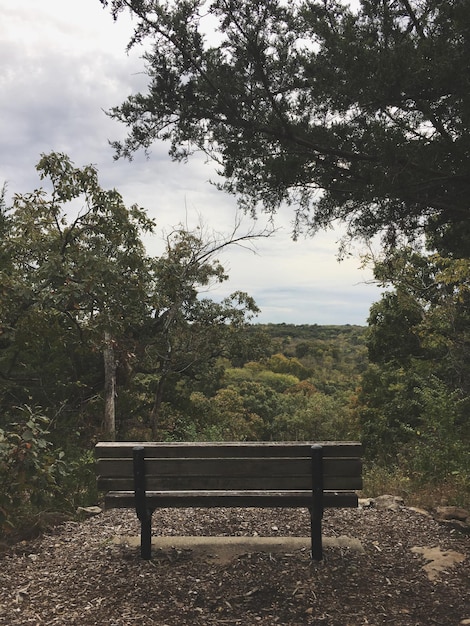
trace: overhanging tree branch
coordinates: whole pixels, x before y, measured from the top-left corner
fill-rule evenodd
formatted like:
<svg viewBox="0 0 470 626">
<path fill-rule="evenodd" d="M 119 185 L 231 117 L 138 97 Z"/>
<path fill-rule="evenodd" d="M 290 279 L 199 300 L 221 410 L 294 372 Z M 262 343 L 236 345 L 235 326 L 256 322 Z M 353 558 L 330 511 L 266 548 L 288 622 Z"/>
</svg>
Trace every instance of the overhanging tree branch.
<svg viewBox="0 0 470 626">
<path fill-rule="evenodd" d="M 127 7 L 139 17 L 133 41 L 153 40 L 155 53 L 147 55 L 151 80 L 150 92 L 113 110 L 112 114 L 132 128 L 119 154 L 129 155 L 141 146 L 147 148 L 156 138 L 171 141 L 171 157 L 185 160 L 197 147 L 221 164 L 222 188 L 239 196 L 241 206 L 255 214 L 258 206 L 273 214 L 285 201 L 295 206 L 297 224 L 306 217 L 308 229 L 326 225 L 327 220 L 348 219 L 348 210 L 358 210 L 353 219 L 359 235 L 365 230 L 373 235 L 387 230 L 392 222 L 408 236 L 432 235 L 436 213 L 454 229 L 458 240 L 464 235 L 460 224 L 469 214 L 470 181 L 468 116 L 470 91 L 463 77 L 470 74 L 465 8 L 458 2 L 436 3 L 431 0 L 366 3 L 353 11 L 340 1 L 301 0 L 291 3 L 273 0 L 260 4 L 247 0 L 232 1 L 206 0 L 205 9 L 219 29 L 215 43 L 207 38 L 200 2 L 174 3 L 113 0 L 114 13 Z M 367 203 L 379 202 L 381 209 L 371 223 Z M 407 211 L 417 218 L 411 231 Z"/>
</svg>

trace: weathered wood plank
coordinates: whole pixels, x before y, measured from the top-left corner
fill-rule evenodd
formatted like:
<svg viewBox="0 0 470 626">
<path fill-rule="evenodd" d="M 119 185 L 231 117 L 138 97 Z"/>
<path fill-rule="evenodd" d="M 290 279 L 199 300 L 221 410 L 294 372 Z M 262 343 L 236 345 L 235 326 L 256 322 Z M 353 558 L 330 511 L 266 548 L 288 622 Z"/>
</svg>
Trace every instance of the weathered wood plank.
<svg viewBox="0 0 470 626">
<path fill-rule="evenodd" d="M 236 477 L 224 476 L 186 476 L 146 477 L 146 484 L 147 490 L 167 491 L 181 490 L 183 491 L 220 490 L 312 490 L 312 480 L 311 476 L 240 476 Z M 362 489 L 362 480 L 360 476 L 325 476 L 324 481 L 325 489 L 340 490 L 357 490 Z M 134 489 L 133 477 L 119 478 L 111 477 L 98 477 L 98 489 L 102 491 L 125 491 Z"/>
<path fill-rule="evenodd" d="M 323 446 L 323 457 L 360 457 L 362 453 L 362 445 L 358 442 L 187 442 L 100 442 L 95 447 L 95 458 L 131 458 L 134 446 L 144 446 L 146 457 L 164 457 L 168 458 L 183 456 L 183 450 L 186 457 L 209 458 L 264 456 L 272 457 L 293 456 L 308 456 L 312 445 L 319 444 Z"/>
<path fill-rule="evenodd" d="M 169 458 L 152 459 L 145 459 L 145 470 L 147 478 L 154 476 L 158 477 L 169 476 L 210 476 L 223 477 L 280 476 L 284 477 L 295 476 L 311 476 L 311 458 L 225 458 L 219 459 L 181 458 L 177 459 Z M 324 476 L 360 476 L 362 469 L 361 459 L 339 459 L 325 458 L 323 465 Z M 132 459 L 97 459 L 97 474 L 102 477 L 122 477 L 133 476 L 133 464 Z"/>
<path fill-rule="evenodd" d="M 147 492 L 147 503 L 150 508 L 180 508 L 191 507 L 200 508 L 227 507 L 288 508 L 309 508 L 312 504 L 312 493 L 308 491 L 270 491 L 208 492 Z M 341 492 L 326 492 L 324 494 L 324 506 L 330 508 L 355 508 L 358 504 L 358 498 L 355 493 Z M 126 492 L 110 492 L 106 495 L 105 502 L 106 508 L 133 508 L 135 503 L 133 490 Z"/>
</svg>

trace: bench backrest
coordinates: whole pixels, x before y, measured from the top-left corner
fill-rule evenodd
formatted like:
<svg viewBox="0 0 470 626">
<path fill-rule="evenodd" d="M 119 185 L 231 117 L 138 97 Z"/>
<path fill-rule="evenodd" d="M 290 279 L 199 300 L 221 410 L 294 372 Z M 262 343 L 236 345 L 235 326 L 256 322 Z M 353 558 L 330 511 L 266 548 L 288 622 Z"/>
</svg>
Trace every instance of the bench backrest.
<svg viewBox="0 0 470 626">
<path fill-rule="evenodd" d="M 218 443 L 208 442 L 184 443 L 133 442 L 105 442 L 97 444 L 95 451 L 97 461 L 98 489 L 105 491 L 130 491 L 134 489 L 133 466 L 133 449 L 137 446 L 144 446 L 146 483 L 146 489 L 150 491 L 175 491 L 246 490 L 263 491 L 308 490 L 312 488 L 312 474 L 311 445 L 321 443 L 323 451 L 323 485 L 325 490 L 339 491 L 346 490 L 357 490 L 362 488 L 361 444 L 356 442 L 227 442 Z"/>
</svg>

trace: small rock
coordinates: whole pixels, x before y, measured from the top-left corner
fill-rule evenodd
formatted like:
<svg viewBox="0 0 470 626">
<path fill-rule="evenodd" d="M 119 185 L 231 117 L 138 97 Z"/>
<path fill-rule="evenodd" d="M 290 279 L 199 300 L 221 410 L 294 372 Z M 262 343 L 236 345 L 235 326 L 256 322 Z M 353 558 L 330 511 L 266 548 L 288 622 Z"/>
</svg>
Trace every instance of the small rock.
<svg viewBox="0 0 470 626">
<path fill-rule="evenodd" d="M 424 516 L 431 517 L 431 516 L 430 512 L 424 509 L 416 507 L 407 507 L 409 511 L 419 514 Z"/>
<path fill-rule="evenodd" d="M 466 618 L 466 619 L 461 620 L 459 624 L 461 625 L 459 626 L 465 626 L 470 625 L 470 618 Z"/>
<path fill-rule="evenodd" d="M 450 527 L 466 533 L 470 533 L 470 515 L 469 511 L 458 507 L 450 506 L 442 506 L 436 508 L 435 518 L 437 522 L 447 525 Z"/>
<path fill-rule="evenodd" d="M 443 520 L 456 520 L 464 522 L 470 517 L 470 512 L 464 509 L 458 507 L 452 506 L 441 506 L 436 508 L 436 512 L 438 517 Z"/>
<path fill-rule="evenodd" d="M 82 515 L 86 517 L 92 517 L 98 515 L 102 513 L 102 509 L 100 507 L 96 506 L 91 506 L 87 507 L 78 507 L 77 510 L 77 514 Z"/>
<path fill-rule="evenodd" d="M 381 496 L 374 498 L 374 504 L 377 509 L 386 510 L 391 510 L 395 511 L 400 509 L 404 504 L 403 498 L 396 496 L 386 494 Z"/>
</svg>

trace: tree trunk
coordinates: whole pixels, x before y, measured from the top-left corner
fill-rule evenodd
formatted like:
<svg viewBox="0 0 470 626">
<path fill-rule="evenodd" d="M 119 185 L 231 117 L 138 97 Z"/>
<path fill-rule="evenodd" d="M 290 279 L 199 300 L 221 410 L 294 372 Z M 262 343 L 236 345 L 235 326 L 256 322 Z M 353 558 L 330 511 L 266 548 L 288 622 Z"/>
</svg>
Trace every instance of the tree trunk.
<svg viewBox="0 0 470 626">
<path fill-rule="evenodd" d="M 105 342 L 103 354 L 104 358 L 104 370 L 105 382 L 104 389 L 105 397 L 104 420 L 104 433 L 106 438 L 111 441 L 115 441 L 116 437 L 115 418 L 116 373 L 116 363 L 112 339 L 108 332 L 105 332 Z"/>
<path fill-rule="evenodd" d="M 152 431 L 152 437 L 154 441 L 158 441 L 159 419 L 160 409 L 162 402 L 163 398 L 163 394 L 165 379 L 161 378 L 158 383 L 154 398 L 154 402 L 152 408 L 150 416 L 151 427 Z"/>
</svg>

